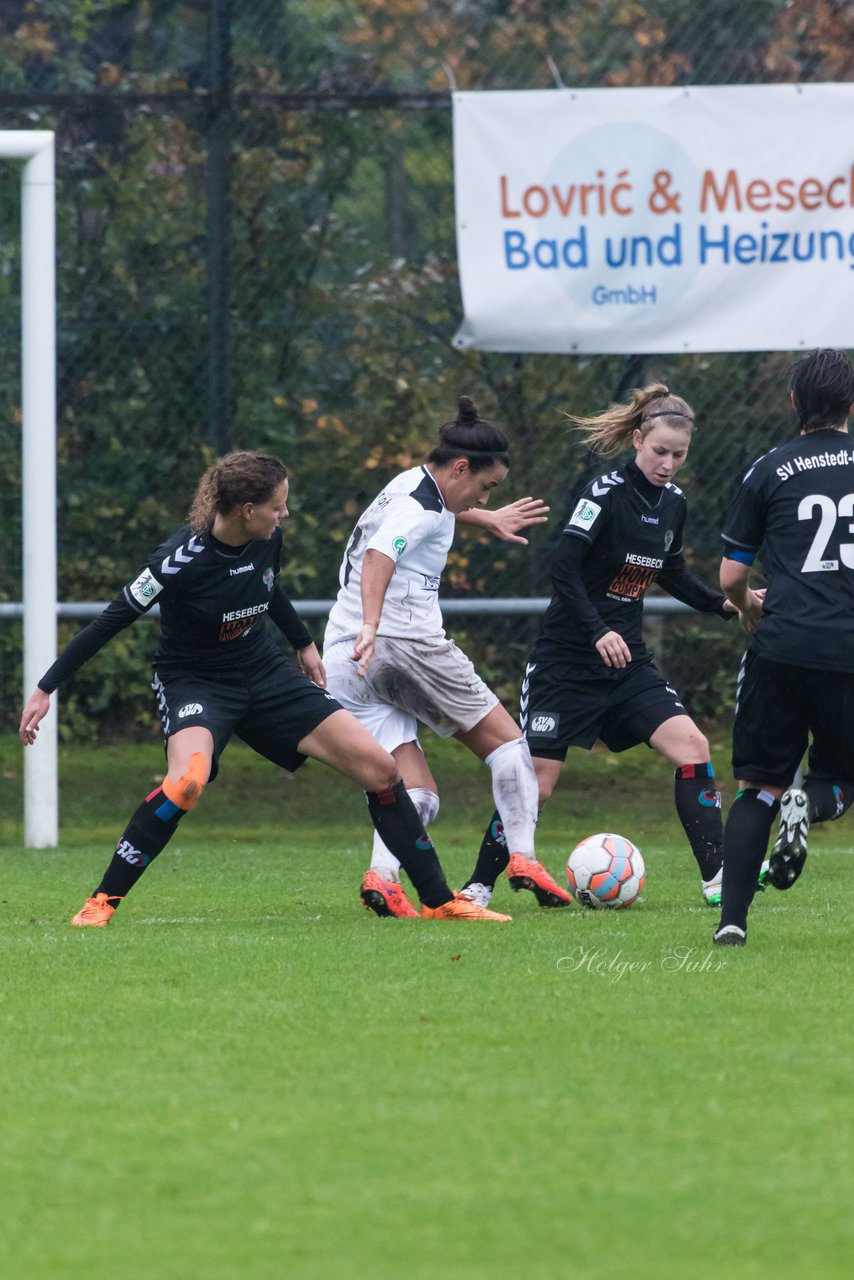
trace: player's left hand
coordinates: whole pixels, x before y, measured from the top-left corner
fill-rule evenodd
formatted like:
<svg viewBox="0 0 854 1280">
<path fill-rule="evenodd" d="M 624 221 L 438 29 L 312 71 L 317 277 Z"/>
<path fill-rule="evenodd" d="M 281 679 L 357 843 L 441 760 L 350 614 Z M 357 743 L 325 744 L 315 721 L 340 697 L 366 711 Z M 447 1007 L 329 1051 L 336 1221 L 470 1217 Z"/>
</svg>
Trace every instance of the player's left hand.
<svg viewBox="0 0 854 1280">
<path fill-rule="evenodd" d="M 316 644 L 314 642 L 297 652 L 297 659 L 300 669 L 319 687 L 325 690 L 327 683 L 326 672 L 318 650 Z"/>
</svg>

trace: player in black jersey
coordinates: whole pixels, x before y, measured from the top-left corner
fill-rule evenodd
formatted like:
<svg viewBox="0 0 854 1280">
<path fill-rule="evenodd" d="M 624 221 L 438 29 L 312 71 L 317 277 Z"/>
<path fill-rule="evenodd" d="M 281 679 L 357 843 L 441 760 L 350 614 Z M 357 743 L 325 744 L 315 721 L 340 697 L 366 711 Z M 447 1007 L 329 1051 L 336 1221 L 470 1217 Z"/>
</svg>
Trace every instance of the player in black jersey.
<svg viewBox="0 0 854 1280">
<path fill-rule="evenodd" d="M 19 731 L 24 744 L 32 744 L 50 704 L 49 695 L 119 632 L 159 602 L 161 626 L 153 686 L 158 694 L 168 765 L 167 778 L 134 812 L 98 887 L 71 923 L 82 926 L 104 926 L 146 868 L 167 844 L 184 814 L 196 805 L 207 782 L 216 776 L 220 755 L 234 733 L 271 762 L 293 771 L 312 756 L 351 778 L 365 789 L 373 824 L 413 880 L 426 918 L 508 919 L 456 898 L 448 887 L 433 848 L 404 787 L 393 759 L 355 718 L 324 691 L 326 676 L 316 645 L 277 582 L 281 560 L 280 520 L 287 516 L 288 479 L 285 465 L 271 455 L 243 452 L 228 455 L 206 471 L 198 487 L 188 524 L 167 540 L 138 575 L 92 624 L 76 635 L 45 675 L 24 708 Z M 295 648 L 300 671 L 287 662 L 265 622 L 268 615 Z"/>
<path fill-rule="evenodd" d="M 672 480 L 686 459 L 695 423 L 691 406 L 660 383 L 632 392 L 629 404 L 614 405 L 594 419 L 574 418 L 595 452 L 612 457 L 633 445 L 634 460 L 594 479 L 583 488 L 553 557 L 552 576 L 555 590 L 526 668 L 521 695 L 521 723 L 528 739 L 538 779 L 541 806 L 549 798 L 559 778 L 570 745 L 590 749 L 599 739 L 617 753 L 645 741 L 675 766 L 675 804 L 700 870 L 704 897 L 712 906 L 720 903 L 722 821 L 708 743 L 669 684 L 658 671 L 642 639 L 643 600 L 653 582 L 696 610 L 732 617 L 737 612 L 721 592 L 709 588 L 686 568 L 682 544 L 687 501 Z M 463 892 L 485 904 L 508 857 L 496 814 L 483 840 L 476 868 Z M 543 906 L 560 906 L 560 901 L 528 884 Z"/>
<path fill-rule="evenodd" d="M 721 534 L 727 548 L 721 567 L 721 584 L 733 600 L 753 616 L 755 629 L 741 669 L 733 739 L 733 772 L 741 787 L 730 811 L 725 830 L 722 916 L 713 940 L 720 945 L 744 945 L 757 867 L 764 855 L 775 814 L 780 809 L 779 833 L 770 858 L 769 879 L 777 888 L 788 889 L 799 876 L 806 858 L 809 823 L 837 819 L 854 801 L 854 451 L 848 433 L 848 419 L 854 408 L 854 369 L 843 354 L 823 348 L 795 363 L 790 380 L 790 401 L 799 421 L 799 436 L 757 460 L 747 474 Z M 748 600 L 751 568 L 758 555 L 768 585 L 761 613 Z M 802 787 L 790 787 L 809 742 L 808 775 Z"/>
</svg>

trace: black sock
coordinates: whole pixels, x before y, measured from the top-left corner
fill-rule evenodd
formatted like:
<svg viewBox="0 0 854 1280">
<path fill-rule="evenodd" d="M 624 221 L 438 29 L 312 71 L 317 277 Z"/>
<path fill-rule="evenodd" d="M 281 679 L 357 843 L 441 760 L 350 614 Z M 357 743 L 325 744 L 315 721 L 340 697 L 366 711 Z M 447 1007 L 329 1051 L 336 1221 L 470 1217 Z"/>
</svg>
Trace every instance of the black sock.
<svg viewBox="0 0 854 1280">
<path fill-rule="evenodd" d="M 820 822 L 834 820 L 843 815 L 854 801 L 854 786 L 849 782 L 840 780 L 833 782 L 809 777 L 804 782 L 803 789 L 808 796 L 810 822 Z"/>
<path fill-rule="evenodd" d="M 766 851 L 773 822 L 779 810 L 779 801 L 767 791 L 750 788 L 738 793 L 730 809 L 724 834 L 721 926 L 732 924 L 746 930 L 748 909 L 757 890 L 758 876 Z"/>
<path fill-rule="evenodd" d="M 708 762 L 682 766 L 675 771 L 675 802 L 677 813 L 685 831 L 704 881 L 710 881 L 719 870 L 722 862 L 723 828 L 721 813 L 721 797 L 715 786 L 713 766 Z"/>
<path fill-rule="evenodd" d="M 111 898 L 121 898 L 126 896 L 151 862 L 161 852 L 173 835 L 178 823 L 185 812 L 166 797 L 160 787 L 146 798 L 129 820 L 113 856 L 95 893 L 105 893 Z"/>
<path fill-rule="evenodd" d="M 496 809 L 484 834 L 478 855 L 475 869 L 463 888 L 474 883 L 482 884 L 492 889 L 498 878 L 508 865 L 509 855 L 500 815 Z"/>
<path fill-rule="evenodd" d="M 449 888 L 436 853 L 402 780 L 389 791 L 367 792 L 368 808 L 374 825 L 381 838 L 406 871 L 422 903 L 427 907 L 434 908 L 452 900 L 454 895 Z"/>
</svg>

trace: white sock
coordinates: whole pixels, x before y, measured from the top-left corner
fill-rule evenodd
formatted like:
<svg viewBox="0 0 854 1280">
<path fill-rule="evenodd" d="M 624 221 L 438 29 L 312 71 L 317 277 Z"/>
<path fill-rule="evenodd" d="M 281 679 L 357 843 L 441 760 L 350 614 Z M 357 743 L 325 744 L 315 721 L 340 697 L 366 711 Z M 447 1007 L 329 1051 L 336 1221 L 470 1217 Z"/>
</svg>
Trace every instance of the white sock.
<svg viewBox="0 0 854 1280">
<path fill-rule="evenodd" d="M 492 888 L 481 883 L 476 882 L 468 884 L 465 888 L 461 890 L 459 896 L 465 898 L 479 906 L 488 908 L 493 892 Z"/>
<path fill-rule="evenodd" d="M 493 796 L 503 825 L 508 851 L 534 858 L 534 834 L 538 813 L 538 785 L 528 745 L 525 739 L 521 737 L 503 744 L 487 756 L 485 761 L 492 773 Z"/>
<path fill-rule="evenodd" d="M 372 849 L 371 868 L 384 879 L 394 882 L 399 882 L 400 863 L 387 847 L 375 830 Z M 436 818 L 440 805 L 439 797 L 436 793 L 421 787 L 406 789 L 426 830 Z"/>
</svg>

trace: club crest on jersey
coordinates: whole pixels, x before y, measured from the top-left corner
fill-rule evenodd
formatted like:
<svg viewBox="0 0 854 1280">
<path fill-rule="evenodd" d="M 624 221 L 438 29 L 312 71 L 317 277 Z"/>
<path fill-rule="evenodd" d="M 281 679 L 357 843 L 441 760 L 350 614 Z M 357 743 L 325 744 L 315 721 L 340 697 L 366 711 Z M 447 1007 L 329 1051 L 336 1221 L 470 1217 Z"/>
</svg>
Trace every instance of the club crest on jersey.
<svg viewBox="0 0 854 1280">
<path fill-rule="evenodd" d="M 149 569 L 145 569 L 133 583 L 128 588 L 130 595 L 143 607 L 150 603 L 163 589 L 163 585 L 155 578 Z"/>
<path fill-rule="evenodd" d="M 672 545 L 674 534 L 672 530 L 666 530 L 664 538 L 664 547 L 665 553 L 669 552 L 670 548 Z"/>
<path fill-rule="evenodd" d="M 272 568 L 267 568 L 264 572 L 262 579 L 269 593 L 272 592 L 274 581 L 274 574 Z"/>
<path fill-rule="evenodd" d="M 601 511 L 601 505 L 596 503 L 589 499 L 582 498 L 578 502 L 566 528 L 575 527 L 587 530 L 591 528 Z"/>
<path fill-rule="evenodd" d="M 392 546 L 398 557 L 399 558 L 405 550 L 407 545 L 407 539 L 402 536 L 398 536 L 392 541 Z"/>
</svg>

